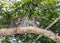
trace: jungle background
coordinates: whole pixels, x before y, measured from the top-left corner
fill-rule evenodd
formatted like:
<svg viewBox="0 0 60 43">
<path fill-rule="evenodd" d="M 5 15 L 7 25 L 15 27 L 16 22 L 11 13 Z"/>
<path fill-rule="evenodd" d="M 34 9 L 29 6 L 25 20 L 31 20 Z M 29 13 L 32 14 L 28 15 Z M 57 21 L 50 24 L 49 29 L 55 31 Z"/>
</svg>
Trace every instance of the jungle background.
<svg viewBox="0 0 60 43">
<path fill-rule="evenodd" d="M 42 28 L 44 29 L 48 26 L 55 20 L 56 20 L 56 17 L 57 19 L 60 15 L 60 0 L 0 0 L 0 28 L 6 28 L 15 27 L 16 26 L 14 22 L 16 21 L 17 22 L 19 26 L 30 26 Z M 0 39 L 0 43 L 31 43 L 39 36 L 35 34 L 30 34 L 26 33 L 21 35 L 20 34 L 16 34 L 7 36 L 1 36 Z M 54 24 L 51 28 L 47 29 L 55 33 L 56 35 L 57 33 L 60 37 L 60 19 L 58 22 Z M 56 43 L 54 41 L 45 36 L 43 36 L 39 38 L 35 43 Z"/>
</svg>

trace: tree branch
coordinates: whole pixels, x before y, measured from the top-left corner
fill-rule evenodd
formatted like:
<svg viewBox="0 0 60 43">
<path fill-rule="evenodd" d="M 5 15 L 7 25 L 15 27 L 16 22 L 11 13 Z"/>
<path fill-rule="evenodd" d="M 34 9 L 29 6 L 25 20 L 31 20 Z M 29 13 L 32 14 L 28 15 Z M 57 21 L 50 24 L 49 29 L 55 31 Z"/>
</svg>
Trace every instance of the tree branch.
<svg viewBox="0 0 60 43">
<path fill-rule="evenodd" d="M 47 27 L 45 28 L 47 29 L 51 28 L 54 24 L 60 20 L 60 15 L 57 19 L 56 17 L 56 20 L 53 22 Z"/>
<path fill-rule="evenodd" d="M 55 35 L 54 33 L 45 29 L 42 29 L 34 27 L 17 27 L 13 28 L 7 28 L 9 29 L 4 28 L 0 29 L 0 36 L 3 36 L 15 34 L 21 34 L 28 33 L 32 33 L 40 35 L 42 35 L 42 34 L 47 36 L 53 40 L 57 43 L 60 43 L 60 37 Z"/>
<path fill-rule="evenodd" d="M 43 36 L 44 35 L 40 35 L 31 43 L 35 43 L 39 38 Z"/>
</svg>

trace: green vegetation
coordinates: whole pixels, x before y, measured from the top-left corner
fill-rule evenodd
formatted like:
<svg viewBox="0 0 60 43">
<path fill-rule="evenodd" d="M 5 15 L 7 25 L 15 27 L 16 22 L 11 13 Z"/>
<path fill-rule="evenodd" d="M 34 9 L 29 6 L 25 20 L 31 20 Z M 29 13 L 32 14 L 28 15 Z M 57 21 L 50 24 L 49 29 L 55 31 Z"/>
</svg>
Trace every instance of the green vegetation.
<svg viewBox="0 0 60 43">
<path fill-rule="evenodd" d="M 42 26 L 42 28 L 46 28 L 48 25 L 50 25 L 56 18 L 60 16 L 60 5 L 59 5 L 59 1 L 58 0 L 21 0 L 21 1 L 13 1 L 11 0 L 11 1 L 9 0 L 9 2 L 7 0 L 5 0 L 4 1 L 2 0 L 0 1 L 0 28 L 2 28 L 2 27 L 12 27 L 14 25 L 12 24 L 13 19 L 17 18 L 17 16 L 20 17 L 22 19 L 24 16 L 28 16 L 29 17 L 29 19 L 32 19 L 34 17 L 38 18 L 39 20 L 41 20 L 41 23 L 39 27 L 41 27 Z M 24 35 L 18 35 L 19 34 L 11 35 L 11 36 L 5 36 L 1 38 L 0 39 L 2 39 L 3 38 L 3 40 L 1 42 L 3 43 L 12 43 L 11 41 L 8 40 L 12 40 L 8 38 L 15 38 L 15 40 L 13 40 L 14 43 L 20 43 L 19 40 L 22 41 L 21 43 L 24 42 L 24 43 L 32 43 L 33 40 L 36 39 L 38 35 L 35 35 L 35 34 L 24 34 Z M 53 31 L 56 34 L 58 33 L 58 35 L 60 35 L 60 20 L 52 27 L 47 30 L 50 30 Z M 41 42 L 41 43 L 56 43 L 54 41 L 44 36 L 43 36 L 42 37 L 38 39 L 36 43 L 40 43 Z M 11 2 L 11 3 L 10 3 Z M 4 38 L 5 38 L 5 39 Z"/>
</svg>

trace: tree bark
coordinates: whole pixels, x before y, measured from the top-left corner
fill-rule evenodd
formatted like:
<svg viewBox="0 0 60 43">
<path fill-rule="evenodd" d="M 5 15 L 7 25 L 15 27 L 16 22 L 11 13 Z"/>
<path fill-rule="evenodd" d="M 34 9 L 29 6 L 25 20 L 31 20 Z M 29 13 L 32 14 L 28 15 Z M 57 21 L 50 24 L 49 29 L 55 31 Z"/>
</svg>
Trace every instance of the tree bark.
<svg viewBox="0 0 60 43">
<path fill-rule="evenodd" d="M 28 33 L 32 33 L 40 35 L 45 35 L 52 39 L 53 40 L 57 43 L 60 43 L 60 36 L 57 36 L 51 31 L 44 29 L 33 27 L 17 27 L 13 28 L 4 28 L 0 29 L 0 36 L 5 36 L 15 34 L 21 34 Z"/>
</svg>

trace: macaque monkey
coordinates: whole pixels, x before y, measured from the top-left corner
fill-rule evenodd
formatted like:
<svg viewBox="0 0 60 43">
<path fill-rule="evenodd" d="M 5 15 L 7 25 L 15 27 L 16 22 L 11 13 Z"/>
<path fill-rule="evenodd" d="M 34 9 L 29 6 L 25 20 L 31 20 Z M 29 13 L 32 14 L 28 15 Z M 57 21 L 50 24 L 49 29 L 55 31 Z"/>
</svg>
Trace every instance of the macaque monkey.
<svg viewBox="0 0 60 43">
<path fill-rule="evenodd" d="M 34 17 L 33 17 L 31 21 L 28 17 L 29 16 L 25 16 L 24 18 L 23 16 L 22 22 L 19 17 L 18 17 L 13 20 L 13 24 L 15 27 L 19 26 L 23 27 L 28 26 L 39 27 L 40 25 L 40 20 L 38 18 Z"/>
</svg>

